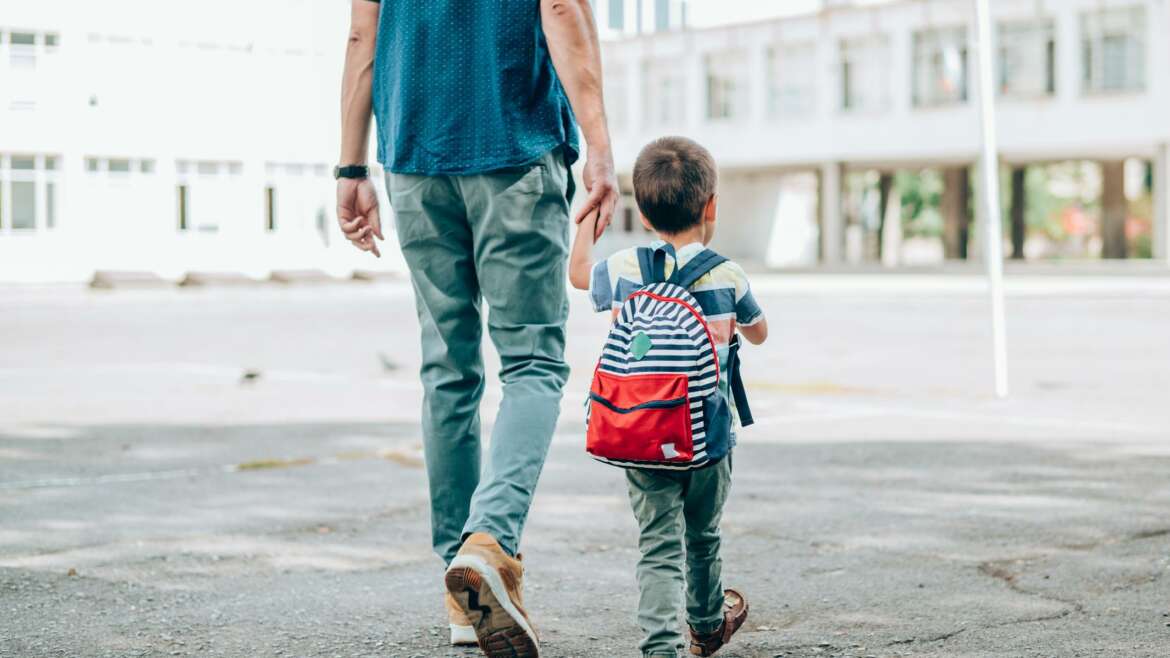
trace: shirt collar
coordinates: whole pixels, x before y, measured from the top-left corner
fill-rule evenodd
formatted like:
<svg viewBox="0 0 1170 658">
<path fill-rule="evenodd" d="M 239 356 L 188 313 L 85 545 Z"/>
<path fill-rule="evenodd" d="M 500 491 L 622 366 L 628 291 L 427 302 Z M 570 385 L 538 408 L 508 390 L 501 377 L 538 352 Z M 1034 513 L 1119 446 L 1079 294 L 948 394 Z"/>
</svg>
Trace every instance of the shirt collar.
<svg viewBox="0 0 1170 658">
<path fill-rule="evenodd" d="M 704 245 L 700 242 L 696 241 L 687 244 L 676 250 L 678 262 L 683 263 L 693 258 L 705 249 Z M 665 240 L 657 239 L 650 244 L 652 249 L 656 249 L 666 244 Z"/>
</svg>

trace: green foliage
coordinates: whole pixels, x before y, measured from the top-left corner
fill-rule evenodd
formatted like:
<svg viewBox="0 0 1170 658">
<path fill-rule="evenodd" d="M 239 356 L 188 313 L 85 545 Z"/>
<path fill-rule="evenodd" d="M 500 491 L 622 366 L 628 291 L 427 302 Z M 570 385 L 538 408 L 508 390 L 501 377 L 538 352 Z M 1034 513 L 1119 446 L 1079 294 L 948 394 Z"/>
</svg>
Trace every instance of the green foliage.
<svg viewBox="0 0 1170 658">
<path fill-rule="evenodd" d="M 940 237 L 943 231 L 943 220 L 939 210 L 943 187 L 943 178 L 939 171 L 931 169 L 919 171 L 900 171 L 895 175 L 894 186 L 895 194 L 900 195 L 904 234 L 908 237 Z"/>
</svg>

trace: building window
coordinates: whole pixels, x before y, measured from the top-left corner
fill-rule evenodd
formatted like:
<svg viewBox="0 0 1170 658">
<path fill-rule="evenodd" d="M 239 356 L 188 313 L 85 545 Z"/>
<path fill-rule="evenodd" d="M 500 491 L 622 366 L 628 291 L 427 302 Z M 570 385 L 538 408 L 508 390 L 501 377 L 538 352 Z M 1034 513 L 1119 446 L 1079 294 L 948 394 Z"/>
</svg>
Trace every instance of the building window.
<svg viewBox="0 0 1170 658">
<path fill-rule="evenodd" d="M 915 32 L 913 40 L 913 106 L 932 106 L 965 103 L 968 98 L 968 53 L 966 27 Z"/>
<path fill-rule="evenodd" d="M 854 112 L 878 112 L 886 110 L 889 105 L 889 79 L 891 59 L 889 41 L 885 36 L 872 36 L 843 41 L 840 48 L 842 96 L 841 106 L 843 110 Z"/>
<path fill-rule="evenodd" d="M 1050 96 L 1055 93 L 1055 32 L 1052 20 L 1001 24 L 998 29 L 999 65 L 999 93 L 1009 97 L 1033 97 Z"/>
<path fill-rule="evenodd" d="M 706 55 L 705 62 L 707 98 L 707 118 L 711 120 L 728 120 L 744 116 L 747 112 L 747 82 L 744 62 L 746 58 L 744 53 L 739 51 L 725 51 Z"/>
<path fill-rule="evenodd" d="M 815 111 L 816 93 L 816 43 L 793 45 L 783 45 L 770 48 L 767 53 L 767 112 L 769 117 L 795 116 L 810 114 Z"/>
<path fill-rule="evenodd" d="M 671 25 L 671 0 L 655 0 L 655 31 L 666 31 L 670 29 Z"/>
<path fill-rule="evenodd" d="M 29 32 L 11 32 L 8 36 L 10 66 L 17 70 L 30 70 L 35 68 L 37 60 L 36 41 L 36 34 Z"/>
<path fill-rule="evenodd" d="M 178 227 L 179 231 L 187 231 L 189 227 L 189 208 L 188 189 L 187 185 L 179 185 L 177 189 L 178 215 Z"/>
<path fill-rule="evenodd" d="M 680 125 L 685 122 L 687 105 L 685 91 L 685 77 L 675 59 L 657 58 L 643 61 L 642 87 L 643 125 L 651 127 Z"/>
<path fill-rule="evenodd" d="M 45 202 L 46 214 L 46 227 L 50 229 L 55 228 L 56 224 L 56 184 L 52 182 L 46 182 Z"/>
<path fill-rule="evenodd" d="M 57 186 L 56 156 L 28 155 L 0 155 L 0 231 L 32 231 L 41 228 L 54 228 L 57 223 Z"/>
<path fill-rule="evenodd" d="M 331 168 L 323 163 L 293 162 L 266 162 L 264 168 L 266 178 L 264 190 L 264 225 L 268 232 L 294 233 L 313 229 L 315 218 L 313 213 L 322 201 L 320 180 L 331 180 Z M 377 179 L 378 167 L 371 167 L 371 179 Z"/>
<path fill-rule="evenodd" d="M 18 230 L 30 230 L 36 228 L 36 194 L 35 183 L 31 181 L 12 181 L 11 185 L 12 217 L 12 228 Z"/>
<path fill-rule="evenodd" d="M 1145 85 L 1146 65 L 1146 7 L 1137 6 L 1128 8 L 1099 10 L 1081 16 L 1083 84 L 1085 93 L 1100 93 L 1144 90 Z"/>
<path fill-rule="evenodd" d="M 138 160 L 121 157 L 110 158 L 91 156 L 85 158 L 85 168 L 88 173 L 93 174 L 105 173 L 125 177 L 135 173 L 149 174 L 154 172 L 154 160 L 146 159 Z"/>
<path fill-rule="evenodd" d="M 609 0 L 608 5 L 608 26 L 612 29 L 619 31 L 624 30 L 625 6 L 624 0 Z"/>
</svg>

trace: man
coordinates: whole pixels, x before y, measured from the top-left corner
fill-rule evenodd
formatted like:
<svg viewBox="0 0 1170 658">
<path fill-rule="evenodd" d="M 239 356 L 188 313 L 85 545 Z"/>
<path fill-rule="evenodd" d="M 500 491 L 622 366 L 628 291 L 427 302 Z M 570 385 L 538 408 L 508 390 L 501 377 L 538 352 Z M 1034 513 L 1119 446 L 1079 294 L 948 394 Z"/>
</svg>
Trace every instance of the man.
<svg viewBox="0 0 1170 658">
<path fill-rule="evenodd" d="M 488 656 L 538 656 L 538 640 L 522 604 L 519 540 L 555 425 L 568 368 L 564 362 L 569 206 L 574 187 L 568 167 L 578 156 L 577 121 L 589 149 L 583 176 L 588 195 L 575 220 L 598 213 L 596 238 L 611 220 L 618 197 L 602 95 L 600 53 L 589 0 L 392 0 L 352 0 L 352 20 L 342 90 L 342 146 L 338 174 L 338 215 L 344 235 L 357 247 L 378 256 L 382 232 L 376 195 L 365 169 L 371 109 L 377 120 L 377 142 L 402 251 L 411 273 L 422 336 L 423 434 L 430 489 L 434 549 L 448 564 L 445 580 L 453 643 L 477 642 Z M 481 473 L 479 405 L 483 390 L 481 297 L 488 305 L 488 331 L 502 361 L 503 398 L 493 430 L 489 455 Z"/>
</svg>

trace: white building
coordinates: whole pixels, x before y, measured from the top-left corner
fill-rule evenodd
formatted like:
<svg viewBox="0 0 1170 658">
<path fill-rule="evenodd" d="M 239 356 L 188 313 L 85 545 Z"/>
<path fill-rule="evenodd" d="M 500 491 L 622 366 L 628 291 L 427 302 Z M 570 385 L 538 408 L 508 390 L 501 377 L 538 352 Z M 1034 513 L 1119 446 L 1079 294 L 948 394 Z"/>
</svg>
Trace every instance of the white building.
<svg viewBox="0 0 1170 658">
<path fill-rule="evenodd" d="M 381 262 L 354 250 L 336 231 L 331 170 L 338 148 L 338 91 L 348 19 L 346 4 L 321 0 L 210 0 L 194 3 L 123 0 L 55 2 L 0 1 L 0 281 L 87 281 L 98 270 L 153 272 L 174 280 L 191 271 L 232 271 L 262 278 L 277 270 L 320 268 L 342 277 L 358 269 L 400 269 L 398 250 L 388 244 Z M 948 236 L 974 232 L 964 221 L 965 169 L 976 160 L 979 143 L 972 82 L 971 14 L 967 0 L 917 0 L 854 7 L 845 1 L 809 15 L 700 30 L 687 27 L 695 8 L 683 0 L 594 0 L 604 45 L 607 98 L 620 168 L 628 175 L 638 148 L 655 135 L 682 132 L 711 147 L 722 167 L 720 249 L 739 259 L 777 264 L 850 261 L 856 249 L 853 220 L 842 212 L 842 181 L 851 171 L 933 165 L 947 170 Z M 1170 141 L 1170 20 L 1165 0 L 994 0 L 1000 43 L 1000 136 L 1009 165 L 1076 158 L 1101 161 L 1105 195 L 1124 220 L 1123 158 L 1154 162 L 1157 256 L 1167 260 L 1167 145 Z M 606 240 L 609 248 L 642 238 L 631 198 Z"/>
<path fill-rule="evenodd" d="M 211 1 L 180 3 L 131 0 L 56 3 L 6 1 L 0 14 L 0 281 L 84 281 L 96 270 L 147 271 L 176 279 L 189 271 L 231 271 L 261 277 L 280 269 L 318 268 L 345 275 L 357 268 L 395 267 L 395 248 L 380 262 L 351 248 L 335 229 L 332 169 L 338 148 L 339 82 L 349 16 L 346 5 L 312 0 Z"/>
<path fill-rule="evenodd" d="M 852 171 L 938 167 L 948 182 L 944 195 L 948 255 L 978 251 L 979 233 L 967 217 L 967 169 L 977 162 L 980 144 L 974 71 L 973 3 L 967 0 L 909 0 L 865 5 L 840 1 L 812 14 L 723 27 L 666 32 L 619 39 L 605 44 L 606 91 L 619 170 L 629 173 L 640 145 L 661 134 L 685 134 L 710 147 L 721 167 L 721 217 L 717 246 L 732 257 L 776 264 L 859 261 L 858 237 L 842 211 L 842 180 Z M 1164 263 L 1170 261 L 1170 158 L 1170 11 L 1163 0 L 993 0 L 993 12 L 998 48 L 998 127 L 1002 156 L 1008 167 L 1073 159 L 1101 162 L 1105 253 L 1124 239 L 1126 159 L 1152 163 L 1154 199 L 1153 255 Z M 608 239 L 608 247 L 644 239 L 637 221 L 627 216 Z"/>
</svg>

